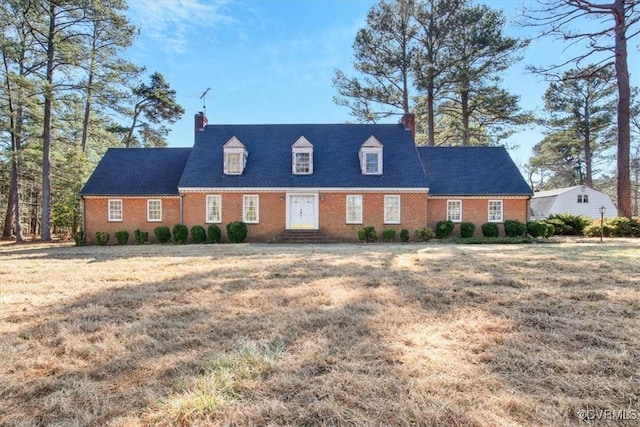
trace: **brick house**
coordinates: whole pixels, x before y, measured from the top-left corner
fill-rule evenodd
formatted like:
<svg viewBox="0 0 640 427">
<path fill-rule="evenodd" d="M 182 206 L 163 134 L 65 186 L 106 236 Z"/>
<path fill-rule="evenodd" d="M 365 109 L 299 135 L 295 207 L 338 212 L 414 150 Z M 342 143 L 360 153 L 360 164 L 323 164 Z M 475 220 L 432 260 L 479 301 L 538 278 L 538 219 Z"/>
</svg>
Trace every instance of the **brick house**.
<svg viewBox="0 0 640 427">
<path fill-rule="evenodd" d="M 416 148 L 413 139 L 413 117 L 407 114 L 399 124 L 208 125 L 201 112 L 195 116 L 195 142 L 193 148 L 109 149 L 81 191 L 85 209 L 85 230 L 90 242 L 97 231 L 140 230 L 151 232 L 159 224 L 170 226 L 181 223 L 188 226 L 218 224 L 223 231 L 227 223 L 238 220 L 247 223 L 249 231 L 247 240 L 255 242 L 272 241 L 285 233 L 300 230 L 311 230 L 335 240 L 355 241 L 360 227 L 372 225 L 379 231 L 385 228 L 415 230 L 448 217 L 456 222 L 473 221 L 479 225 L 490 220 L 501 223 L 504 219 L 526 220 L 531 191 L 504 148 Z M 477 181 L 487 181 L 483 187 Z"/>
</svg>

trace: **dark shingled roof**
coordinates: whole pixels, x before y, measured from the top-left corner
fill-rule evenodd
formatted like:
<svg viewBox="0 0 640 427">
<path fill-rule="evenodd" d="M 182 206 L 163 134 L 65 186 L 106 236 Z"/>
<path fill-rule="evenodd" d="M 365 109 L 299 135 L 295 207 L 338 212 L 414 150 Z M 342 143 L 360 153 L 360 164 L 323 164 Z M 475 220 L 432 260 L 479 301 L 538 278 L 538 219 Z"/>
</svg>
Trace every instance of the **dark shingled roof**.
<svg viewBox="0 0 640 427">
<path fill-rule="evenodd" d="M 409 131 L 399 124 L 281 124 L 277 125 L 207 125 L 199 134 L 179 184 L 180 188 L 206 187 L 211 188 L 239 187 L 252 188 L 264 187 L 285 188 L 427 188 L 423 170 Z M 234 136 L 244 144 L 249 153 L 244 175 L 228 176 L 223 174 L 223 145 Z M 383 146 L 383 176 L 362 175 L 358 155 L 359 149 L 373 135 Z M 313 146 L 313 175 L 292 175 L 292 145 L 303 135 Z"/>
<path fill-rule="evenodd" d="M 533 193 L 504 147 L 418 147 L 418 152 L 423 163 L 430 195 L 456 195 L 460 196 L 485 195 L 532 195 Z"/>
<path fill-rule="evenodd" d="M 178 195 L 177 186 L 192 148 L 110 148 L 105 154 L 81 191 L 80 195 Z"/>
</svg>

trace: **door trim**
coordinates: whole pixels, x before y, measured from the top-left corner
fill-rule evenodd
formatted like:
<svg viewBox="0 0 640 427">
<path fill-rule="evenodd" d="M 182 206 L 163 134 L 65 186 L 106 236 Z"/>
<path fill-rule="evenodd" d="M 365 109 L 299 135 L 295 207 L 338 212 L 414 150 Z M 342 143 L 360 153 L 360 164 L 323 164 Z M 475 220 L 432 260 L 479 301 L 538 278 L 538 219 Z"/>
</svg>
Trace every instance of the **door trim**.
<svg viewBox="0 0 640 427">
<path fill-rule="evenodd" d="M 313 196 L 314 200 L 314 223 L 312 228 L 292 228 L 295 229 L 306 229 L 319 230 L 319 193 L 309 193 L 295 192 L 293 193 L 286 193 L 286 229 L 288 230 L 292 229 L 290 224 L 291 206 L 291 198 L 297 196 Z"/>
</svg>

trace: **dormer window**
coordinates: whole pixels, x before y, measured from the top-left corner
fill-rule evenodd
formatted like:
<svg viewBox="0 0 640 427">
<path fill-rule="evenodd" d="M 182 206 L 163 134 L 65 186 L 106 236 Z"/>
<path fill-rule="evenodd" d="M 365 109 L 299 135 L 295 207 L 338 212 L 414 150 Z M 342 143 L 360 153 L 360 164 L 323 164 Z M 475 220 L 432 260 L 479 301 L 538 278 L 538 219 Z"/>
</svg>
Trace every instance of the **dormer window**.
<svg viewBox="0 0 640 427">
<path fill-rule="evenodd" d="M 364 175 L 381 175 L 383 172 L 383 145 L 372 135 L 361 147 L 359 151 L 359 156 L 361 168 L 361 173 Z"/>
<path fill-rule="evenodd" d="M 308 175 L 313 173 L 313 145 L 302 135 L 292 146 L 292 173 L 298 175 Z"/>
<path fill-rule="evenodd" d="M 224 154 L 224 174 L 229 175 L 239 175 L 243 174 L 245 168 L 248 155 L 248 152 L 245 146 L 234 136 L 223 146 Z"/>
</svg>

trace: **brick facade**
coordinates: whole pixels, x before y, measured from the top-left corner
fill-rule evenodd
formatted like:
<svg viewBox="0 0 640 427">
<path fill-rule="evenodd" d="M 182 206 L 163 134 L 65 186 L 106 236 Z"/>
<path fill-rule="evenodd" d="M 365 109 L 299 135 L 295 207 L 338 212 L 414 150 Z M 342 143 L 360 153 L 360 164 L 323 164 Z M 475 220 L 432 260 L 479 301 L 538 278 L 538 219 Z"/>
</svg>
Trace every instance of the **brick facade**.
<svg viewBox="0 0 640 427">
<path fill-rule="evenodd" d="M 528 205 L 529 197 L 467 197 L 453 196 L 447 197 L 440 196 L 429 198 L 428 212 L 427 215 L 429 227 L 434 228 L 437 222 L 447 219 L 447 200 L 460 200 L 462 204 L 462 215 L 461 222 L 473 222 L 476 226 L 475 236 L 482 236 L 481 224 L 488 222 L 490 200 L 502 200 L 503 204 L 503 220 L 518 220 L 523 222 L 527 222 Z M 457 223 L 453 233 L 455 235 L 459 235 L 459 223 Z M 503 222 L 497 222 L 500 228 L 501 234 L 504 234 Z"/>
<path fill-rule="evenodd" d="M 89 197 L 85 198 L 86 221 L 85 226 L 89 243 L 94 243 L 94 233 L 98 231 L 108 232 L 112 237 L 111 242 L 116 231 L 127 230 L 132 237 L 134 229 L 150 232 L 150 240 L 153 240 L 153 229 L 159 225 L 165 225 L 171 228 L 176 224 L 182 222 L 190 229 L 193 225 L 201 225 L 206 228 L 210 225 L 206 221 L 206 195 L 220 195 L 222 203 L 220 227 L 226 240 L 226 223 L 243 220 L 243 195 L 255 194 L 259 196 L 259 222 L 255 224 L 248 224 L 248 242 L 265 242 L 271 240 L 286 229 L 287 201 L 287 192 L 230 192 L 184 193 L 182 203 L 183 212 L 180 216 L 180 197 L 162 198 L 162 222 L 147 222 L 147 198 L 135 197 L 117 197 L 107 198 Z M 327 192 L 318 192 L 318 229 L 327 235 L 341 241 L 357 241 L 357 231 L 364 226 L 374 226 L 380 234 L 384 228 L 394 228 L 398 235 L 401 229 L 408 229 L 413 236 L 414 230 L 427 226 L 427 194 L 420 192 L 366 192 L 351 191 L 343 193 Z M 361 195 L 363 203 L 362 224 L 346 224 L 346 195 Z M 400 195 L 400 224 L 384 224 L 384 195 Z M 123 221 L 108 221 L 108 203 L 109 199 L 123 200 Z M 154 196 L 148 199 L 159 199 Z"/>
</svg>

